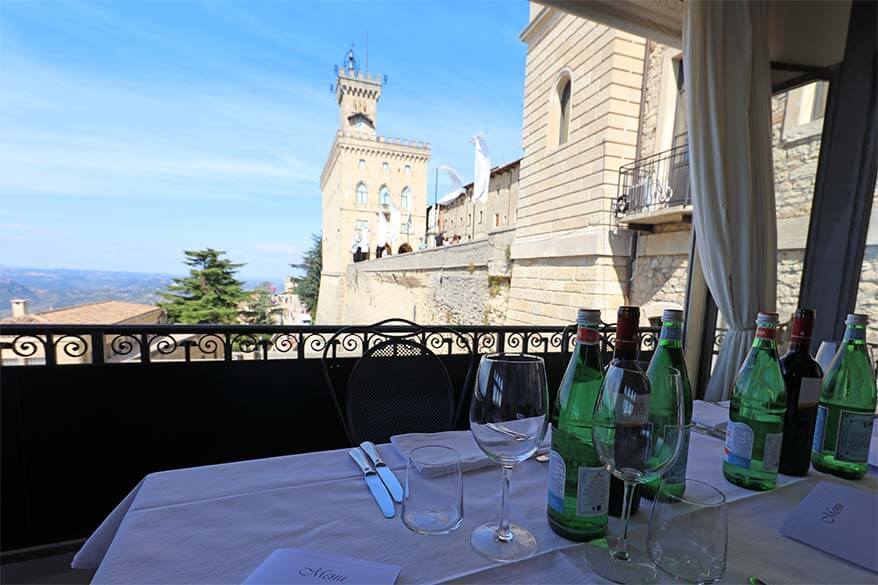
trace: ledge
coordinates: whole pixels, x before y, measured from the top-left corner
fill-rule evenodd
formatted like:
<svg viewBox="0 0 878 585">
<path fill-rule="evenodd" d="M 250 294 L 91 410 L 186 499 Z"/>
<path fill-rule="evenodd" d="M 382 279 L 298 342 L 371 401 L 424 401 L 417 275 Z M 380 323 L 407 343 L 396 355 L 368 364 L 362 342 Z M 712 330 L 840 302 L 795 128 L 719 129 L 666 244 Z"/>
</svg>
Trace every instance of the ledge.
<svg viewBox="0 0 878 585">
<path fill-rule="evenodd" d="M 511 243 L 514 236 L 515 227 L 493 230 L 488 236 L 463 243 L 432 248 L 401 254 L 395 254 L 362 262 L 349 264 L 347 268 L 349 272 L 379 272 L 392 271 L 396 272 L 443 269 L 468 268 L 473 266 L 486 267 L 500 259 L 505 259 L 505 247 Z"/>
<path fill-rule="evenodd" d="M 593 226 L 561 233 L 544 234 L 519 238 L 514 239 L 511 250 L 511 256 L 512 260 L 579 256 L 628 256 L 630 252 L 630 234 L 626 232 L 620 232 L 614 233 L 609 226 Z"/>
<path fill-rule="evenodd" d="M 692 213 L 692 204 L 685 205 L 675 205 L 657 209 L 643 211 L 627 214 L 618 220 L 620 224 L 628 224 L 651 225 L 682 222 L 691 217 Z"/>
</svg>

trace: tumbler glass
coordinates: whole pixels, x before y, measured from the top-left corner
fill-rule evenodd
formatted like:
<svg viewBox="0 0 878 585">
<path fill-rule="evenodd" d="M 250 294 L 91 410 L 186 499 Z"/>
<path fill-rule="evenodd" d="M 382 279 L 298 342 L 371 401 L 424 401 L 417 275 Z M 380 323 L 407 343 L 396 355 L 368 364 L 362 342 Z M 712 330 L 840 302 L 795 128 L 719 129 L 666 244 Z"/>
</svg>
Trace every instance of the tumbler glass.
<svg viewBox="0 0 878 585">
<path fill-rule="evenodd" d="M 453 448 L 438 446 L 422 446 L 414 449 L 409 453 L 402 506 L 402 522 L 411 530 L 420 534 L 442 534 L 450 532 L 459 527 L 463 521 L 463 497 L 461 465 L 459 455 Z"/>
</svg>

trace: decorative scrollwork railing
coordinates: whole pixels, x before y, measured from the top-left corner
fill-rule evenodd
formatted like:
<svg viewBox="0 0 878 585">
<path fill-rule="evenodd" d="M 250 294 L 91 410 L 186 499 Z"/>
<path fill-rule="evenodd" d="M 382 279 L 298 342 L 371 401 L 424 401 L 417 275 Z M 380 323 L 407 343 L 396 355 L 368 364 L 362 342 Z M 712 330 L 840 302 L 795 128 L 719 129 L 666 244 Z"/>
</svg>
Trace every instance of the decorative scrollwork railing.
<svg viewBox="0 0 878 585">
<path fill-rule="evenodd" d="M 621 219 L 628 215 L 659 210 L 678 205 L 691 205 L 689 178 L 689 153 L 687 144 L 636 161 L 620 167 L 617 199 L 615 207 L 616 216 Z"/>
<path fill-rule="evenodd" d="M 132 363 L 255 360 L 320 359 L 329 343 L 334 356 L 356 357 L 389 336 L 411 334 L 411 328 L 404 326 L 292 326 L 212 325 L 159 325 L 99 326 L 11 324 L 0 327 L 0 361 L 3 365 L 50 366 L 76 364 L 121 364 Z M 546 353 L 568 354 L 575 345 L 575 324 L 552 326 L 418 326 L 419 342 L 438 355 L 464 354 L 474 349 L 479 354 L 499 352 Z M 641 349 L 649 351 L 655 348 L 658 328 L 642 328 L 640 334 Z M 601 344 L 604 351 L 612 351 L 615 334 L 615 325 L 602 325 Z"/>
</svg>

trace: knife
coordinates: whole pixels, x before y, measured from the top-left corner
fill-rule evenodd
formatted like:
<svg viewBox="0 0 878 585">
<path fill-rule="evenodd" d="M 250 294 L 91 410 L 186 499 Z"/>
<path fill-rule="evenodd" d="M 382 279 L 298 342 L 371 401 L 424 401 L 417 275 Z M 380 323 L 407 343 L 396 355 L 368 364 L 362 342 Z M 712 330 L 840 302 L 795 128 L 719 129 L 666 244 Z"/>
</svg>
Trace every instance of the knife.
<svg viewBox="0 0 878 585">
<path fill-rule="evenodd" d="M 398 480 L 393 473 L 380 457 L 374 444 L 368 440 L 360 444 L 360 446 L 370 459 L 380 477 L 396 503 L 401 503 L 403 498 L 403 490 Z"/>
<path fill-rule="evenodd" d="M 375 470 L 371 468 L 366 457 L 359 448 L 353 448 L 348 452 L 352 459 L 357 463 L 364 475 L 364 481 L 375 499 L 385 518 L 391 518 L 395 516 L 395 510 L 393 502 L 385 487 L 379 478 Z"/>
</svg>

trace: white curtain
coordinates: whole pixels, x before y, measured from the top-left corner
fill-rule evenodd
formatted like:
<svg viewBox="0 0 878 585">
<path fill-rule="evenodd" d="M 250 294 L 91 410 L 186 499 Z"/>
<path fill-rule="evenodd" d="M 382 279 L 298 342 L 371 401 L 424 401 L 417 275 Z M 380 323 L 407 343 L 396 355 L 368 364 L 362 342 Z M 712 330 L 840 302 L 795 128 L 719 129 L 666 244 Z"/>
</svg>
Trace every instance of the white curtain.
<svg viewBox="0 0 878 585">
<path fill-rule="evenodd" d="M 720 2 L 688 0 L 684 9 L 684 73 L 693 200 L 693 224 L 706 282 L 729 329 L 721 349 L 704 398 L 710 401 L 724 400 L 730 395 L 736 373 L 746 355 L 754 333 L 757 311 L 775 311 L 777 247 L 775 204 L 771 141 L 771 98 L 766 7 L 762 2 Z"/>
</svg>

